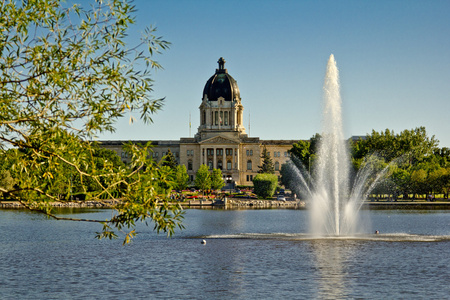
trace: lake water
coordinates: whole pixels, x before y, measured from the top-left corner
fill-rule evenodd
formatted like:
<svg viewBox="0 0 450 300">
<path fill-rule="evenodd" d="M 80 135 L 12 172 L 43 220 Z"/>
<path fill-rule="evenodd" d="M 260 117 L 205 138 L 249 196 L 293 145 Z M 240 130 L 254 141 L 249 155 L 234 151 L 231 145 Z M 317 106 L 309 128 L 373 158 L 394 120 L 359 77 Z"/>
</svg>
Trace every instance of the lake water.
<svg viewBox="0 0 450 300">
<path fill-rule="evenodd" d="M 0 210 L 0 299 L 302 299 L 441 299 L 450 298 L 450 211 L 362 211 L 363 218 L 369 220 L 373 228 L 381 231 L 380 235 L 369 234 L 348 238 L 314 238 L 307 234 L 308 214 L 303 210 L 203 210 L 189 209 L 184 217 L 186 229 L 169 239 L 151 231 L 151 227 L 138 226 L 139 234 L 129 246 L 122 246 L 122 240 L 108 241 L 95 239 L 95 232 L 102 230 L 99 224 L 52 220 L 35 213 L 18 210 Z M 60 212 L 79 217 L 104 219 L 110 214 L 110 210 L 67 210 Z M 200 244 L 203 239 L 207 241 L 206 245 Z"/>
</svg>

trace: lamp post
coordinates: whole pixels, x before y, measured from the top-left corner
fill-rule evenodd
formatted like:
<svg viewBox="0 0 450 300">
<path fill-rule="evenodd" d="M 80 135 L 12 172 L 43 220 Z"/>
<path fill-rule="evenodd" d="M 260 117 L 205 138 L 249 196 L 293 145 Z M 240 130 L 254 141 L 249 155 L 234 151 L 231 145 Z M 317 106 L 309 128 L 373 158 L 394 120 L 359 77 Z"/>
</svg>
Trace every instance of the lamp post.
<svg viewBox="0 0 450 300">
<path fill-rule="evenodd" d="M 231 194 L 231 190 L 232 186 L 231 188 L 232 176 L 231 175 L 227 175 L 226 179 L 228 184 L 229 184 L 230 196 Z"/>
</svg>

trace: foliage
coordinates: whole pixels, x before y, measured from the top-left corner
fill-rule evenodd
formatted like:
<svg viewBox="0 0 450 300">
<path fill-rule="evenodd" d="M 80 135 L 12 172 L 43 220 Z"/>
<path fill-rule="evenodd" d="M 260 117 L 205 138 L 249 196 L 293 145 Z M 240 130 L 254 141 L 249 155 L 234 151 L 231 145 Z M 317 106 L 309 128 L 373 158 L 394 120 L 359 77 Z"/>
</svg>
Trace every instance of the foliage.
<svg viewBox="0 0 450 300">
<path fill-rule="evenodd" d="M 17 3 L 6 0 L 0 7 L 0 85 L 1 101 L 0 138 L 2 145 L 0 156 L 5 160 L 16 183 L 13 187 L 7 186 L 0 187 L 1 192 L 19 201 L 28 208 L 43 212 L 56 219 L 62 219 L 51 213 L 50 201 L 68 200 L 67 195 L 75 191 L 90 193 L 91 199 L 100 201 L 104 198 L 115 198 L 117 190 L 121 190 L 121 205 L 117 207 L 118 215 L 104 222 L 104 229 L 97 237 L 117 237 L 117 231 L 125 232 L 125 243 L 134 235 L 135 222 L 149 218 L 154 222 L 156 231 L 163 231 L 171 235 L 177 226 L 181 228 L 181 207 L 172 206 L 167 202 L 165 193 L 159 194 L 159 190 L 167 188 L 170 181 L 166 173 L 147 158 L 150 145 L 126 145 L 126 149 L 132 158 L 129 168 L 106 158 L 108 154 L 99 149 L 94 140 L 101 132 L 114 132 L 115 121 L 129 113 L 131 123 L 135 119 L 135 115 L 146 123 L 152 123 L 152 114 L 160 110 L 164 99 L 153 99 L 151 95 L 153 90 L 152 70 L 162 68 L 152 57 L 169 47 L 169 43 L 155 35 L 155 28 L 146 28 L 140 44 L 128 46 L 125 42 L 128 31 L 135 21 L 135 7 L 126 2 L 116 0 L 95 2 L 88 9 L 76 4 L 65 4 L 58 0 L 34 0 Z M 157 183 L 153 178 L 163 179 L 167 182 Z"/>
<path fill-rule="evenodd" d="M 188 186 L 189 176 L 185 165 L 178 165 L 176 168 L 176 170 L 174 182 L 174 188 L 177 190 L 181 190 L 179 191 L 186 189 Z"/>
<path fill-rule="evenodd" d="M 258 173 L 262 173 L 273 174 L 275 173 L 274 165 L 272 160 L 269 155 L 265 146 L 264 145 L 263 151 L 261 155 L 262 160 L 263 158 L 262 166 L 258 166 L 259 170 L 258 169 Z"/>
<path fill-rule="evenodd" d="M 196 188 L 203 191 L 207 190 L 211 188 L 211 176 L 207 165 L 202 164 L 198 170 L 197 170 L 195 178 L 195 184 Z"/>
<path fill-rule="evenodd" d="M 292 148 L 288 151 L 292 157 L 296 157 L 303 166 L 306 170 L 307 168 L 310 173 L 312 165 L 313 166 L 317 156 L 318 147 L 320 143 L 321 139 L 321 134 L 316 134 L 311 137 L 309 141 L 301 140 L 296 143 L 294 143 Z"/>
<path fill-rule="evenodd" d="M 13 187 L 15 182 L 10 173 L 8 170 L 1 169 L 0 172 L 0 188 L 4 190 L 11 190 Z"/>
<path fill-rule="evenodd" d="M 272 174 L 262 173 L 264 174 L 259 174 L 254 177 L 253 181 L 254 189 L 254 193 L 260 198 L 268 199 L 272 197 L 274 194 L 278 183 L 278 179 L 276 175 Z"/>
<path fill-rule="evenodd" d="M 372 176 L 368 176 L 367 186 L 376 177 L 377 172 L 384 172 L 386 176 L 376 186 L 372 193 L 402 195 L 407 198 L 412 194 L 443 193 L 447 196 L 450 189 L 450 176 L 448 172 L 450 168 L 450 150 L 446 148 L 438 148 L 438 142 L 434 136 L 428 137 L 425 127 L 420 127 L 410 130 L 404 130 L 398 134 L 389 129 L 379 132 L 374 131 L 363 138 L 356 141 L 349 141 L 350 145 L 351 160 L 355 173 L 363 169 L 370 160 Z M 300 141 L 294 144 L 290 150 L 291 160 L 288 164 L 283 165 L 281 171 L 281 181 L 288 189 L 295 190 L 297 194 L 302 193 L 301 189 L 305 189 L 305 185 L 299 184 L 299 179 L 296 172 L 292 172 L 293 167 L 309 182 L 308 171 L 314 168 L 314 164 L 317 147 L 320 143 L 320 135 L 316 134 L 308 141 Z M 356 176 L 351 180 L 359 180 Z"/>
<path fill-rule="evenodd" d="M 162 158 L 162 166 L 167 166 L 174 170 L 175 170 L 178 164 L 176 159 L 174 155 L 173 154 L 169 148 L 168 151 L 166 155 Z"/>
<path fill-rule="evenodd" d="M 222 171 L 219 169 L 213 169 L 211 176 L 211 188 L 214 190 L 218 190 L 222 188 L 225 184 L 224 179 L 223 181 Z"/>
</svg>

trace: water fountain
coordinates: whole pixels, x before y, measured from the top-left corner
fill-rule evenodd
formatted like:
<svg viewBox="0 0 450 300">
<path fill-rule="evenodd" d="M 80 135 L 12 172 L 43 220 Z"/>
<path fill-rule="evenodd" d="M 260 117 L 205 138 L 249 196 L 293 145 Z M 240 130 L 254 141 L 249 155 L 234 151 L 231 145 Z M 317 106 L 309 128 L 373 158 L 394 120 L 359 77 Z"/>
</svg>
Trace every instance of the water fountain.
<svg viewBox="0 0 450 300">
<path fill-rule="evenodd" d="M 316 183 L 311 201 L 311 217 L 313 233 L 321 233 L 340 235 L 341 231 L 341 226 L 345 226 L 345 223 L 341 224 L 341 219 L 344 217 L 343 212 L 354 213 L 344 209 L 345 201 L 349 194 L 349 157 L 343 132 L 342 115 L 339 79 L 339 72 L 333 55 L 331 55 L 328 61 L 324 85 L 324 96 L 323 119 L 322 137 L 318 152 Z M 346 234 L 349 232 L 342 232 Z"/>
<path fill-rule="evenodd" d="M 350 188 L 350 159 L 347 146 L 347 141 L 344 136 L 342 117 L 342 103 L 340 94 L 339 73 L 334 56 L 332 54 L 328 61 L 324 84 L 323 123 L 321 140 L 318 149 L 316 167 L 312 177 L 303 165 L 291 162 L 290 166 L 301 194 L 307 199 L 310 216 L 311 233 L 315 235 L 331 235 L 335 236 L 344 235 L 352 235 L 362 228 L 358 213 L 363 202 L 363 196 L 370 191 L 385 172 L 372 176 L 374 169 L 372 163 L 367 163 L 355 177 L 354 182 Z M 368 177 L 372 177 L 372 182 L 368 183 Z"/>
</svg>

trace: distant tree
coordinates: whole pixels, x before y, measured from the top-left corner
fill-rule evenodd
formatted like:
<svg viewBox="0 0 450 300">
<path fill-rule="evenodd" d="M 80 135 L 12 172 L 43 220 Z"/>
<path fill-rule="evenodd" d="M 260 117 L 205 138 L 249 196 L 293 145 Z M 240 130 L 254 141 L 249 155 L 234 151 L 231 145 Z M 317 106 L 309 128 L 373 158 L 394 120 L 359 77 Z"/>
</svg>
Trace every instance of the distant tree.
<svg viewBox="0 0 450 300">
<path fill-rule="evenodd" d="M 189 179 L 189 176 L 187 172 L 186 166 L 182 164 L 183 165 L 179 165 L 176 167 L 175 182 L 174 188 L 177 190 L 183 190 L 187 188 Z"/>
<path fill-rule="evenodd" d="M 262 160 L 262 165 L 257 167 L 259 168 L 258 173 L 274 174 L 275 172 L 274 165 L 272 160 L 269 155 L 265 146 L 264 145 L 263 151 L 261 155 Z"/>
<path fill-rule="evenodd" d="M 178 164 L 176 159 L 174 155 L 173 154 L 169 148 L 168 151 L 166 155 L 162 158 L 162 162 L 161 165 L 163 166 L 167 166 L 174 170 L 175 170 Z"/>
<path fill-rule="evenodd" d="M 304 141 L 306 140 L 301 140 L 293 144 L 292 148 L 288 151 L 292 157 L 296 157 L 303 165 L 305 170 L 308 170 L 310 173 L 315 161 L 318 149 L 321 139 L 321 134 L 316 134 L 309 139 L 311 140 Z"/>
<path fill-rule="evenodd" d="M 195 178 L 195 186 L 199 189 L 203 191 L 207 190 L 211 188 L 211 178 L 208 166 L 202 164 L 198 170 L 197 170 Z"/>
<path fill-rule="evenodd" d="M 15 183 L 15 181 L 8 170 L 0 169 L 0 188 L 3 190 L 11 190 L 13 187 Z M 0 192 L 0 196 L 1 195 L 4 193 Z"/>
<path fill-rule="evenodd" d="M 213 169 L 211 176 L 211 188 L 214 190 L 218 190 L 222 188 L 225 184 L 224 179 L 223 181 L 222 171 L 219 169 Z"/>
<path fill-rule="evenodd" d="M 420 170 L 416 170 L 411 173 L 411 178 L 412 192 L 415 194 L 419 194 L 426 195 L 429 191 L 426 180 L 427 180 L 427 172 L 422 169 L 418 169 Z"/>
</svg>

